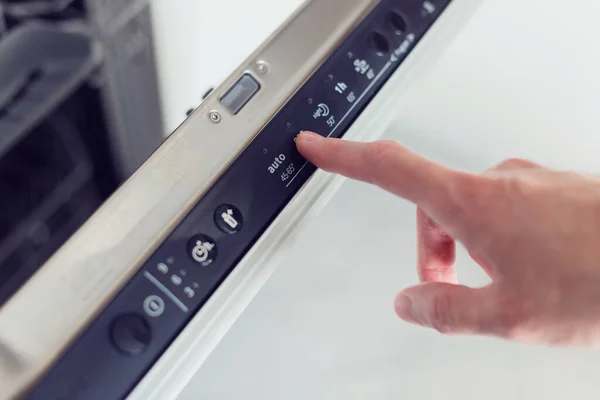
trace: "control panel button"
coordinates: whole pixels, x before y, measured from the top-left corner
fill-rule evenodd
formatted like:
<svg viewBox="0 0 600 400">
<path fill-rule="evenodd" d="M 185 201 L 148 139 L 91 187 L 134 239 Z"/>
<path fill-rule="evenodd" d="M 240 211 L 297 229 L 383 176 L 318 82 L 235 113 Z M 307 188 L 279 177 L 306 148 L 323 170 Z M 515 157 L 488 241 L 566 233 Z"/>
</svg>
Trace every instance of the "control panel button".
<svg viewBox="0 0 600 400">
<path fill-rule="evenodd" d="M 387 54 L 390 52 L 391 46 L 389 41 L 386 36 L 379 32 L 375 31 L 369 37 L 369 44 L 375 51 L 377 55 L 382 56 Z"/>
<path fill-rule="evenodd" d="M 163 314 L 165 308 L 165 304 L 164 300 L 160 297 L 156 295 L 151 295 L 146 298 L 143 304 L 144 312 L 150 317 L 154 318 L 158 317 Z"/>
<path fill-rule="evenodd" d="M 221 98 L 221 102 L 233 115 L 237 115 L 246 104 L 254 97 L 261 87 L 257 80 L 253 78 L 250 74 L 244 74 L 225 95 Z"/>
<path fill-rule="evenodd" d="M 395 11 L 389 14 L 388 19 L 389 23 L 394 30 L 395 35 L 404 35 L 407 30 L 407 23 L 405 17 L 401 14 Z"/>
<path fill-rule="evenodd" d="M 243 217 L 240 211 L 235 207 L 231 205 L 222 205 L 217 208 L 215 215 L 215 222 L 218 228 L 222 231 L 229 234 L 234 234 L 240 231 L 242 227 L 243 223 Z"/>
<path fill-rule="evenodd" d="M 217 248 L 215 243 L 213 239 L 205 235 L 197 235 L 192 237 L 188 243 L 188 252 L 192 260 L 200 265 L 205 267 L 211 265 L 215 261 L 217 254 Z"/>
<path fill-rule="evenodd" d="M 128 356 L 133 357 L 139 356 L 144 353 L 151 341 L 152 337 L 151 327 L 142 315 L 132 313 L 119 316 L 113 322 L 110 329 L 110 335 L 113 345 L 122 353 Z"/>
</svg>

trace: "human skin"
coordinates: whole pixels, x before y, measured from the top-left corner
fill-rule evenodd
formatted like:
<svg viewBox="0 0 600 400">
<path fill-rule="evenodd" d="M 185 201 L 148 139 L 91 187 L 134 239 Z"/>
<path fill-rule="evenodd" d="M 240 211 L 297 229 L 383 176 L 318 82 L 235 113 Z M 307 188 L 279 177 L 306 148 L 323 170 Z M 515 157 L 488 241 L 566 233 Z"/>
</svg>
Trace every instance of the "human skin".
<svg viewBox="0 0 600 400">
<path fill-rule="evenodd" d="M 395 300 L 395 311 L 402 320 L 450 335 L 486 335 L 525 343 L 554 346 L 594 347 L 600 344 L 600 178 L 563 171 L 555 171 L 525 160 L 510 159 L 481 174 L 473 174 L 451 169 L 426 159 L 395 142 L 358 143 L 336 139 L 327 139 L 310 132 L 302 132 L 297 139 L 297 146 L 302 155 L 323 170 L 375 185 L 417 205 L 418 259 L 418 274 L 422 283 L 399 292 Z M 482 288 L 472 288 L 458 284 L 454 264 L 457 241 L 461 243 L 491 279 L 492 283 Z"/>
</svg>

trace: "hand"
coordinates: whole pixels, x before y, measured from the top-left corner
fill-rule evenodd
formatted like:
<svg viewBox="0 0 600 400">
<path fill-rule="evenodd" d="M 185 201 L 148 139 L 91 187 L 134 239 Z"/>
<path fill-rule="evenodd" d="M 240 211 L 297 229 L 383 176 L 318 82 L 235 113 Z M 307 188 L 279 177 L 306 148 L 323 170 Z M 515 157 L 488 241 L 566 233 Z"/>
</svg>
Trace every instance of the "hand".
<svg viewBox="0 0 600 400">
<path fill-rule="evenodd" d="M 302 133 L 297 140 L 298 149 L 307 159 L 324 170 L 376 185 L 418 205 L 418 268 L 421 284 L 403 291 L 396 297 L 395 306 L 398 316 L 408 322 L 435 329 L 445 334 L 471 334 L 492 336 L 528 343 L 567 346 L 592 346 L 600 344 L 600 179 L 573 173 L 553 171 L 525 160 L 509 160 L 479 176 L 453 170 L 425 159 L 394 142 L 381 142 L 364 144 L 326 138 L 310 133 Z M 474 259 L 490 276 L 492 283 L 484 288 L 470 288 L 458 284 L 454 267 L 456 241 L 462 243 Z"/>
</svg>

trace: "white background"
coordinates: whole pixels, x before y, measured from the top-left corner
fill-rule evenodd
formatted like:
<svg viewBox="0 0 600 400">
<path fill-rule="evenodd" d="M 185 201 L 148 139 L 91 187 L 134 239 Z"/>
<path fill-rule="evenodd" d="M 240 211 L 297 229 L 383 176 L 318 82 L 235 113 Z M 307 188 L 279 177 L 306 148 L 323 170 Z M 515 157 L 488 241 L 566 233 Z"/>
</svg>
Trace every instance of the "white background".
<svg viewBox="0 0 600 400">
<path fill-rule="evenodd" d="M 554 350 L 521 346 L 489 339 L 449 338 L 404 324 L 395 317 L 391 303 L 397 291 L 416 282 L 415 259 L 414 207 L 366 185 L 349 181 L 305 233 L 302 240 L 209 359 L 180 399 L 489 399 L 597 399 L 600 392 L 600 354 L 593 351 Z M 488 0 L 437 65 L 398 100 L 398 120 L 386 135 L 411 147 L 425 155 L 458 168 L 482 171 L 506 157 L 521 156 L 556 167 L 600 173 L 600 47 L 599 2 L 592 0 Z M 223 1 L 171 0 L 160 3 L 162 38 L 159 43 L 168 121 L 176 126 L 182 112 L 199 99 L 205 87 L 223 79 L 301 1 L 247 0 Z M 460 275 L 464 282 L 478 286 L 486 280 L 462 252 L 459 257 Z M 177 44 L 177 32 L 193 32 L 193 40 Z M 181 22 L 173 24 L 172 14 L 183 10 L 175 4 L 188 7 Z"/>
<path fill-rule="evenodd" d="M 181 122 L 187 110 L 197 106 L 200 102 L 203 94 L 211 87 L 215 87 L 246 59 L 304 0 L 152 0 L 153 18 L 156 34 L 157 59 L 161 82 L 166 133 L 172 132 Z"/>
</svg>

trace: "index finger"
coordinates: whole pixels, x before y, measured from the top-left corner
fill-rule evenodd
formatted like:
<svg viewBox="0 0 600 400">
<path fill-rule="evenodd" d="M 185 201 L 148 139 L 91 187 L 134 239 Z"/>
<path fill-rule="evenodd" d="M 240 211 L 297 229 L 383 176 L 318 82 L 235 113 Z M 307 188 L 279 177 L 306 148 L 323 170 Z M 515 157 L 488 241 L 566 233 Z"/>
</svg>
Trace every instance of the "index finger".
<svg viewBox="0 0 600 400">
<path fill-rule="evenodd" d="M 335 139 L 328 139 L 309 132 L 302 132 L 297 139 L 298 148 L 302 155 L 318 167 L 326 171 L 343 175 L 352 179 L 374 184 L 417 205 L 459 240 L 460 239 L 463 211 L 469 208 L 462 200 L 464 190 L 473 191 L 475 177 L 453 170 L 424 158 L 394 142 L 361 143 Z"/>
</svg>

